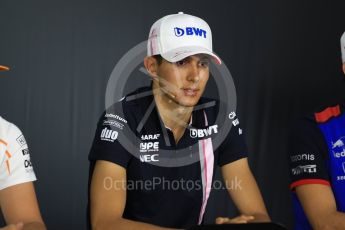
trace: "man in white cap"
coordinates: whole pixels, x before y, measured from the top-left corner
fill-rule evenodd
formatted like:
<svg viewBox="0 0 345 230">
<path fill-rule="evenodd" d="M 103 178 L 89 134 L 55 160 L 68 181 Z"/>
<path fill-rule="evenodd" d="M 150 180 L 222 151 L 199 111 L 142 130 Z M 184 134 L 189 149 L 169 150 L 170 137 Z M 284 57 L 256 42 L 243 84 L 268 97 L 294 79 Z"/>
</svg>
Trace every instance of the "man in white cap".
<svg viewBox="0 0 345 230">
<path fill-rule="evenodd" d="M 40 213 L 33 183 L 36 179 L 30 159 L 28 146 L 24 137 L 18 127 L 11 123 L 0 117 L 0 206 L 5 220 L 8 225 L 0 230 L 42 230 L 46 229 Z M 8 67 L 0 65 L 0 71 L 9 71 Z"/>
<path fill-rule="evenodd" d="M 345 229 L 345 110 L 344 103 L 340 103 L 329 107 L 315 113 L 312 116 L 306 117 L 297 122 L 296 127 L 291 131 L 290 148 L 290 173 L 292 181 L 290 187 L 292 191 L 295 219 L 295 230 L 323 229 Z M 341 38 L 342 68 L 345 75 L 345 32 Z"/>
<path fill-rule="evenodd" d="M 219 107 L 219 102 L 201 97 L 209 78 L 209 63 L 211 58 L 216 64 L 221 64 L 221 60 L 212 50 L 212 37 L 210 28 L 205 20 L 181 12 L 163 17 L 154 23 L 149 34 L 147 56 L 144 60 L 145 68 L 153 80 L 151 87 L 140 88 L 106 110 L 99 122 L 89 157 L 90 163 L 90 192 L 89 200 L 91 225 L 93 229 L 180 229 L 202 224 L 206 206 L 214 179 L 214 170 L 220 165 L 226 185 L 230 185 L 237 180 L 241 186 L 226 186 L 241 215 L 234 218 L 221 217 L 215 220 L 217 224 L 259 222 L 270 220 L 261 195 L 255 180 L 248 165 L 247 153 L 238 119 L 233 111 L 229 117 L 234 120 L 233 126 L 217 149 L 213 149 L 215 138 L 223 127 L 216 120 Z M 178 166 L 163 164 L 163 162 L 187 162 L 189 158 L 196 157 L 197 161 Z M 125 144 L 125 139 L 131 139 L 134 147 L 132 153 Z M 228 115 L 223 114 L 227 119 Z"/>
</svg>

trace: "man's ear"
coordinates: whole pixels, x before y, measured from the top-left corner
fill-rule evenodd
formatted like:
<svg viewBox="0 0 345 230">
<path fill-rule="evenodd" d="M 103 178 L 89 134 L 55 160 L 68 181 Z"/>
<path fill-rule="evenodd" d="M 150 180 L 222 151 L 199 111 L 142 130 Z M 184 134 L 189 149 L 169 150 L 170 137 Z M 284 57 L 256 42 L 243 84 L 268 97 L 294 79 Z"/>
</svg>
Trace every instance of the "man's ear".
<svg viewBox="0 0 345 230">
<path fill-rule="evenodd" d="M 158 70 L 158 65 L 157 61 L 154 57 L 150 56 L 144 58 L 144 65 L 150 76 L 154 78 L 158 77 L 157 68 Z"/>
<path fill-rule="evenodd" d="M 343 72 L 345 76 L 345 61 L 342 66 Z"/>
</svg>

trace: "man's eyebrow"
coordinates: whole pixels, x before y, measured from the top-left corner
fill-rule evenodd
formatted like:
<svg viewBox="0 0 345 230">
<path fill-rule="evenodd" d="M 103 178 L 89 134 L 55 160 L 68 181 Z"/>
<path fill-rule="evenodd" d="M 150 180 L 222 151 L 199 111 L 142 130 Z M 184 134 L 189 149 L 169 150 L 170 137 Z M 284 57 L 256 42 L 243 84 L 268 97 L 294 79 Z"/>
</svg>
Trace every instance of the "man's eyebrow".
<svg viewBox="0 0 345 230">
<path fill-rule="evenodd" d="M 197 56 L 199 60 L 197 61 L 210 61 L 210 57 L 207 55 L 195 55 Z M 193 57 L 191 56 L 189 56 L 185 58 L 178 61 L 189 61 L 193 59 Z"/>
<path fill-rule="evenodd" d="M 202 55 L 204 56 L 200 57 L 200 61 L 206 61 L 204 60 L 210 61 L 210 57 L 206 55 Z"/>
<path fill-rule="evenodd" d="M 186 57 L 180 60 L 173 62 L 171 63 L 175 63 L 183 61 L 187 61 L 191 59 L 191 57 L 189 56 L 187 57 Z"/>
</svg>

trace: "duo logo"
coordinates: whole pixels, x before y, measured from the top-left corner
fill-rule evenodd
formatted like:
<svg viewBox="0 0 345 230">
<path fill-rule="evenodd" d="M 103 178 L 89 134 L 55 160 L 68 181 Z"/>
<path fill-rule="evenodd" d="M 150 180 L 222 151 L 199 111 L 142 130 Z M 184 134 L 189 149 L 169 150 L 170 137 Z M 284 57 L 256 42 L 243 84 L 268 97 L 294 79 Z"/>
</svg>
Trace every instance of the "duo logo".
<svg viewBox="0 0 345 230">
<path fill-rule="evenodd" d="M 194 27 L 186 27 L 184 30 L 183 28 L 175 27 L 174 30 L 175 36 L 180 37 L 184 35 L 189 35 L 189 36 L 193 35 L 206 38 L 206 31 L 202 29 Z"/>
</svg>

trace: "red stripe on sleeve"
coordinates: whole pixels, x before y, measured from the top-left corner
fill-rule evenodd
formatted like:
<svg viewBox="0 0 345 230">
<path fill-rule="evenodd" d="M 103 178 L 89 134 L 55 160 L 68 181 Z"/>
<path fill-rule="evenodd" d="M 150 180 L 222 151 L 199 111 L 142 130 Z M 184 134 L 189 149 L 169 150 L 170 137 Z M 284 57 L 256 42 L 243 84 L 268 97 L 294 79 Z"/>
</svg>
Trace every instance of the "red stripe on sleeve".
<svg viewBox="0 0 345 230">
<path fill-rule="evenodd" d="M 290 185 L 290 189 L 294 189 L 296 187 L 301 185 L 314 184 L 318 184 L 330 186 L 330 182 L 326 180 L 322 179 L 301 179 L 303 180 L 299 180 L 295 182 L 294 182 Z"/>
</svg>

